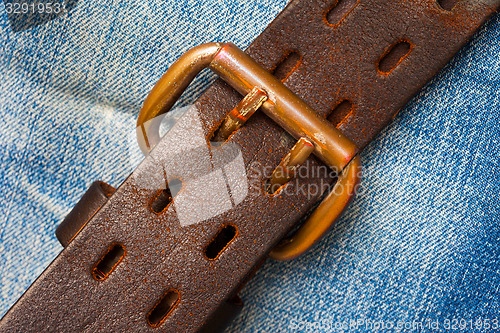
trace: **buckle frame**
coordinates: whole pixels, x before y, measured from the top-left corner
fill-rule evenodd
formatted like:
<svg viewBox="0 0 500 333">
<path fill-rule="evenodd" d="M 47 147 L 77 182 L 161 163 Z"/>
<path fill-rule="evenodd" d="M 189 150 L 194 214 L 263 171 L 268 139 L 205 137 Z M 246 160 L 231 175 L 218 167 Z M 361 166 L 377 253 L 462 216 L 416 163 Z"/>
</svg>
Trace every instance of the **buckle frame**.
<svg viewBox="0 0 500 333">
<path fill-rule="evenodd" d="M 339 178 L 333 189 L 297 231 L 290 237 L 282 241 L 269 253 L 270 257 L 279 260 L 286 260 L 294 258 L 305 252 L 326 232 L 342 213 L 354 195 L 360 176 L 361 166 L 356 145 L 325 119 L 320 117 L 300 98 L 291 91 L 279 80 L 232 43 L 206 43 L 193 48 L 182 55 L 166 72 L 155 85 L 146 99 L 137 119 L 137 139 L 142 151 L 147 154 L 160 140 L 158 123 L 150 120 L 165 113 L 170 109 L 197 74 L 204 68 L 209 68 L 240 93 L 245 96 L 255 88 L 262 90 L 267 96 L 261 107 L 265 114 L 271 118 L 296 139 L 307 138 L 314 146 L 313 153 L 328 166 L 339 173 Z M 340 194 L 336 192 L 341 188 Z"/>
</svg>

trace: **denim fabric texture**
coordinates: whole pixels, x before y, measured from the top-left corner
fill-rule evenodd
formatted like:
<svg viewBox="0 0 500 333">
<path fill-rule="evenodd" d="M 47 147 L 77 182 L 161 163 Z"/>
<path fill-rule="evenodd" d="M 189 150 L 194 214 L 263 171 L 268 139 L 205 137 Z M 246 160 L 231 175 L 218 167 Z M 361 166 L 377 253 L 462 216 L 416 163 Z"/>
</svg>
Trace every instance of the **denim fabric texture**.
<svg viewBox="0 0 500 333">
<path fill-rule="evenodd" d="M 500 326 L 500 28 L 500 16 L 496 15 L 450 63 L 407 106 L 362 154 L 364 173 L 362 190 L 338 224 L 315 248 L 296 260 L 284 263 L 268 260 L 241 293 L 245 306 L 242 313 L 229 328 L 227 332 L 451 331 L 491 331 Z M 99 179 L 117 187 L 142 159 L 135 142 L 135 121 L 145 96 L 164 71 L 183 52 L 201 43 L 215 41 L 232 41 L 243 49 L 266 27 L 288 1 L 190 0 L 140 2 L 128 0 L 113 2 L 98 0 L 91 2 L 79 1 L 71 11 L 41 25 L 17 32 L 13 31 L 4 3 L 0 3 L 0 199 L 0 315 L 4 314 L 62 249 L 54 235 L 55 229 L 93 181 Z M 215 77 L 205 71 L 183 97 L 179 105 L 189 105 Z"/>
</svg>

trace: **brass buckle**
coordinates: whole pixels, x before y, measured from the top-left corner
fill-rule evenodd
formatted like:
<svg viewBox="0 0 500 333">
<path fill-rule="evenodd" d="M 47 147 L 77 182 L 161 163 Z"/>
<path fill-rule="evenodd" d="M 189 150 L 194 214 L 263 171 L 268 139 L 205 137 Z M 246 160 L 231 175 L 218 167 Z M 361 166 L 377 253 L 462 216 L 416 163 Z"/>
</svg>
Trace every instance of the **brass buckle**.
<svg viewBox="0 0 500 333">
<path fill-rule="evenodd" d="M 356 187 L 360 179 L 361 166 L 357 146 L 325 119 L 320 117 L 301 99 L 286 87 L 281 82 L 232 43 L 207 43 L 191 49 L 181 56 L 158 81 L 146 99 L 137 119 L 137 136 L 139 144 L 144 153 L 148 153 L 160 140 L 158 123 L 150 120 L 167 112 L 174 104 L 196 75 L 203 69 L 208 67 L 239 92 L 246 97 L 226 119 L 226 128 L 234 129 L 242 125 L 251 114 L 261 106 L 263 111 L 296 139 L 303 143 L 300 147 L 313 146 L 312 152 L 333 170 L 340 171 L 338 180 L 333 189 L 294 234 L 281 242 L 269 253 L 270 257 L 280 260 L 287 260 L 297 257 L 311 247 L 330 227 L 341 214 L 354 195 Z M 237 124 L 232 120 L 239 119 Z"/>
</svg>

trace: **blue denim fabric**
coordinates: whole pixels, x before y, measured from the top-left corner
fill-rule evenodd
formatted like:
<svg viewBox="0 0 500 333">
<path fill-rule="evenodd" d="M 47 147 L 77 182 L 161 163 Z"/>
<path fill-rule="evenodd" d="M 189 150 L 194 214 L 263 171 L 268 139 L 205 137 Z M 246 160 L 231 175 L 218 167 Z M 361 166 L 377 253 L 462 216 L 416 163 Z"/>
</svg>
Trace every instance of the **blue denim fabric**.
<svg viewBox="0 0 500 333">
<path fill-rule="evenodd" d="M 449 331 L 464 319 L 469 327 L 456 326 L 457 331 L 482 331 L 487 318 L 492 326 L 500 315 L 499 286 L 500 140 L 500 17 L 496 16 L 400 114 L 396 119 L 362 154 L 365 170 L 362 191 L 336 227 L 311 251 L 296 260 L 284 263 L 268 261 L 241 293 L 246 305 L 241 315 L 228 329 L 232 332 L 432 331 Z M 54 230 L 92 181 L 102 179 L 117 187 L 140 161 L 141 156 L 135 148 L 135 118 L 145 96 L 166 68 L 184 51 L 196 45 L 211 41 L 231 41 L 244 48 L 262 31 L 285 5 L 286 0 L 226 1 L 165 0 L 161 2 L 99 1 L 79 2 L 71 12 L 46 23 L 23 31 L 13 32 L 2 2 L 0 24 L 0 125 L 0 316 L 6 311 L 62 249 L 54 235 Z M 182 100 L 181 105 L 189 104 L 215 77 L 204 72 Z M 402 325 L 403 329 L 390 329 L 389 323 Z"/>
</svg>

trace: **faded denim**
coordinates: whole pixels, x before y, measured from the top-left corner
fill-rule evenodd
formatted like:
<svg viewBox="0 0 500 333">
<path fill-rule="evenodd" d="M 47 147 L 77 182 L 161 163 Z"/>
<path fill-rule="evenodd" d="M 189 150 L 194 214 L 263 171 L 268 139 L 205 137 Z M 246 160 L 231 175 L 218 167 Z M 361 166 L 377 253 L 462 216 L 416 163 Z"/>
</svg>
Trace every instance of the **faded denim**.
<svg viewBox="0 0 500 333">
<path fill-rule="evenodd" d="M 395 120 L 362 154 L 364 167 L 363 189 L 334 230 L 311 251 L 296 260 L 284 263 L 268 261 L 241 293 L 246 304 L 242 314 L 230 327 L 231 332 L 451 331 L 461 319 L 475 326 L 457 327 L 457 331 L 485 331 L 485 323 L 500 320 L 499 288 L 500 284 L 500 162 L 500 18 L 498 14 L 398 116 Z M 45 23 L 15 32 L 5 12 L 4 3 L 0 3 L 0 100 L 0 199 L 0 315 L 6 311 L 62 249 L 54 235 L 54 230 L 92 181 L 101 179 L 117 187 L 142 159 L 135 146 L 135 118 L 148 91 L 169 65 L 184 51 L 196 45 L 211 41 L 231 41 L 244 48 L 263 30 L 286 4 L 286 0 L 228 1 L 167 0 L 162 2 L 99 1 L 78 2 L 70 12 Z M 181 105 L 189 104 L 215 77 L 207 72 L 200 77 L 181 101 Z M 402 329 L 386 327 L 390 323 L 403 325 Z"/>
</svg>

